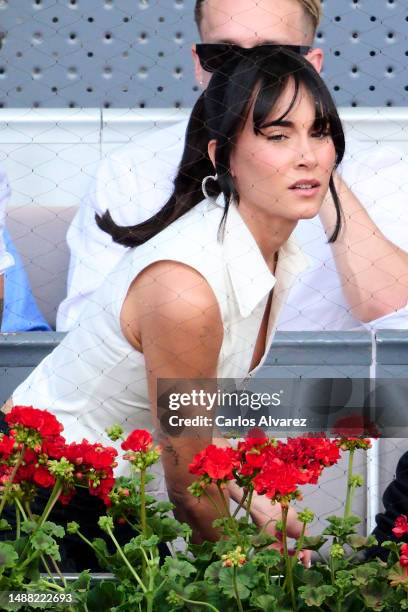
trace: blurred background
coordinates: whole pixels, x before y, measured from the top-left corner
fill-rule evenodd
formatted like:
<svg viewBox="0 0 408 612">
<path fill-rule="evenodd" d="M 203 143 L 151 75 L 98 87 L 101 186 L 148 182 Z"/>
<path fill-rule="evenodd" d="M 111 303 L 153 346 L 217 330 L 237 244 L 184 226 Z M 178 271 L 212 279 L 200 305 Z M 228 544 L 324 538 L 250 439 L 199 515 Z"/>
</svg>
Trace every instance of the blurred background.
<svg viewBox="0 0 408 612">
<path fill-rule="evenodd" d="M 36 107 L 59 108 L 63 107 L 148 108 L 191 107 L 197 95 L 189 54 L 190 45 L 198 39 L 193 19 L 194 0 L 0 0 L 0 28 L 3 39 L 0 67 L 0 106 L 11 108 Z M 326 56 L 324 75 L 340 106 L 405 106 L 408 93 L 408 74 L 406 70 L 408 51 L 408 8 L 406 0 L 323 0 L 324 19 L 317 33 L 317 44 L 324 49 Z"/>
</svg>

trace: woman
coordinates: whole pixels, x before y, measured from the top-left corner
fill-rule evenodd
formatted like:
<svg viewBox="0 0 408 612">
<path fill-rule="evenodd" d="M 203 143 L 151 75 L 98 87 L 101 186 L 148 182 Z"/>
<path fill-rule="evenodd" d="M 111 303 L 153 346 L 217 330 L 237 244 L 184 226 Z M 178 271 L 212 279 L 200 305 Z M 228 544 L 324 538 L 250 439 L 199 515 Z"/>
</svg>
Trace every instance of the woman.
<svg viewBox="0 0 408 612">
<path fill-rule="evenodd" d="M 172 196 L 159 213 L 136 227 L 117 227 L 107 211 L 98 225 L 129 250 L 84 311 L 81 322 L 12 395 L 12 403 L 50 409 L 64 425 L 67 439 L 85 437 L 92 441 L 104 441 L 104 428 L 120 421 L 126 432 L 134 428 L 152 428 L 151 417 L 156 423 L 157 379 L 204 379 L 246 376 L 261 367 L 272 341 L 278 311 L 298 273 L 305 267 L 304 258 L 289 236 L 300 219 L 315 217 L 330 187 L 337 211 L 337 227 L 331 239 L 335 240 L 340 227 L 340 207 L 331 175 L 344 154 L 344 136 L 336 108 L 322 80 L 307 61 L 291 52 L 260 47 L 243 58 L 236 58 L 213 76 L 206 92 L 201 95 L 191 114 L 183 156 Z M 213 527 L 214 511 L 205 499 L 199 502 L 186 491 L 191 481 L 187 467 L 193 455 L 209 442 L 193 432 L 187 437 L 164 437 L 162 458 L 168 494 L 176 506 L 176 516 L 192 525 L 196 541 L 215 538 Z M 262 523 L 263 500 L 256 500 L 253 518 Z M 241 492 L 231 489 L 229 494 L 238 499 Z"/>
</svg>

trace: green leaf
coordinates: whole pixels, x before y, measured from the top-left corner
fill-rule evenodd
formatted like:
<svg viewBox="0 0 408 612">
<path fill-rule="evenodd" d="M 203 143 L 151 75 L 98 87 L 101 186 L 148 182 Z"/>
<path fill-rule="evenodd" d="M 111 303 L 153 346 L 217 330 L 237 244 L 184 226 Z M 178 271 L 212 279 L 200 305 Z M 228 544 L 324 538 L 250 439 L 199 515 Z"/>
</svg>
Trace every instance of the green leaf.
<svg viewBox="0 0 408 612">
<path fill-rule="evenodd" d="M 300 564 L 296 564 L 293 570 L 294 575 L 298 581 L 305 585 L 316 586 L 320 585 L 322 583 L 323 579 L 322 575 L 318 571 L 311 569 L 306 569 Z"/>
<path fill-rule="evenodd" d="M 263 533 L 259 533 L 255 535 L 250 538 L 251 545 L 255 548 L 259 548 L 268 546 L 279 541 L 277 540 L 279 539 L 264 532 Z"/>
<path fill-rule="evenodd" d="M 247 586 L 252 589 L 259 583 L 260 577 L 255 566 L 251 562 L 243 564 L 245 565 L 237 568 L 237 579 L 241 582 Z"/>
<path fill-rule="evenodd" d="M 65 531 L 63 527 L 62 526 L 50 521 L 45 521 L 42 526 L 43 531 L 49 535 L 54 536 L 60 538 L 64 537 L 65 533 Z"/>
<path fill-rule="evenodd" d="M 140 548 L 149 549 L 154 548 L 159 544 L 159 539 L 157 535 L 153 535 L 147 538 L 141 535 L 133 538 L 127 543 L 123 546 L 123 550 L 126 555 L 130 555 L 134 553 L 140 554 Z"/>
<path fill-rule="evenodd" d="M 71 590 L 76 591 L 81 590 L 85 590 L 89 588 L 89 586 L 91 578 L 90 574 L 90 570 L 85 570 L 80 573 L 80 574 L 76 580 L 70 585 Z"/>
<path fill-rule="evenodd" d="M 172 511 L 175 505 L 170 502 L 166 501 L 160 501 L 155 504 L 154 508 L 156 512 L 161 513 L 166 513 Z"/>
<path fill-rule="evenodd" d="M 263 566 L 266 568 L 274 568 L 278 566 L 283 559 L 281 555 L 278 550 L 274 549 L 270 549 L 268 550 L 264 550 L 257 553 L 256 554 L 253 559 L 252 562 L 256 567 Z"/>
<path fill-rule="evenodd" d="M 363 597 L 365 604 L 368 609 L 373 610 L 379 611 L 384 609 L 384 603 L 383 603 L 389 589 L 388 585 L 385 583 L 377 580 L 372 582 L 371 584 L 361 589 L 360 588 L 360 593 Z"/>
<path fill-rule="evenodd" d="M 188 578 L 193 574 L 197 573 L 197 570 L 192 564 L 187 561 L 183 561 L 175 558 L 170 557 L 166 557 L 165 561 L 162 567 L 162 573 L 172 579 L 175 579 L 179 577 Z"/>
<path fill-rule="evenodd" d="M 255 606 L 256 608 L 264 611 L 265 612 L 277 612 L 277 608 L 276 606 L 278 602 L 277 598 L 273 595 L 267 594 L 269 595 L 261 595 L 251 599 L 251 604 Z"/>
<path fill-rule="evenodd" d="M 42 531 L 42 529 L 40 529 L 30 537 L 30 543 L 34 549 L 51 556 L 54 560 L 60 560 L 59 548 L 55 540 L 50 536 Z"/>
<path fill-rule="evenodd" d="M 213 558 L 214 554 L 214 548 L 215 546 L 213 542 L 205 541 L 203 543 L 198 545 L 192 544 L 189 545 L 189 549 L 194 556 L 196 560 L 205 561 L 209 561 Z"/>
<path fill-rule="evenodd" d="M 240 599 L 247 599 L 250 595 L 250 589 L 252 589 L 258 584 L 260 577 L 254 565 L 250 563 L 246 563 L 246 564 L 236 569 L 236 581 Z M 233 578 L 234 574 L 234 569 L 230 567 L 222 567 L 219 576 L 219 585 L 225 594 L 231 597 L 235 597 Z"/>
<path fill-rule="evenodd" d="M 119 589 L 117 584 L 113 582 L 104 581 L 92 588 L 87 597 L 87 607 L 90 612 L 109 612 L 116 606 L 120 605 L 123 600 L 123 596 Z"/>
<path fill-rule="evenodd" d="M 0 519 L 0 531 L 4 531 L 12 529 L 11 525 L 9 524 L 7 520 L 3 518 L 4 519 Z"/>
<path fill-rule="evenodd" d="M 336 586 L 343 591 L 347 591 L 352 590 L 353 586 L 353 576 L 351 571 L 345 570 L 338 570 L 335 575 L 336 582 Z"/>
<path fill-rule="evenodd" d="M 321 535 L 317 536 L 306 536 L 304 539 L 303 544 L 303 548 L 305 549 L 317 551 L 318 550 L 327 542 L 327 538 L 325 538 Z"/>
<path fill-rule="evenodd" d="M 336 591 L 335 588 L 329 585 L 324 585 L 317 587 L 309 585 L 307 586 L 303 586 L 298 589 L 300 596 L 305 602 L 307 606 L 311 607 L 315 606 L 320 608 L 326 599 L 334 595 Z"/>
<path fill-rule="evenodd" d="M 7 568 L 13 567 L 17 561 L 18 557 L 17 553 L 12 545 L 6 542 L 0 542 L 0 572 L 2 572 Z"/>
<path fill-rule="evenodd" d="M 171 517 L 163 517 L 155 516 L 149 519 L 148 523 L 153 533 L 157 535 L 161 542 L 169 542 L 174 540 L 179 537 L 187 537 L 191 535 L 191 529 L 186 523 L 182 523 Z"/>
<path fill-rule="evenodd" d="M 366 564 L 358 566 L 352 570 L 353 580 L 353 584 L 356 586 L 363 586 L 367 585 L 370 580 L 377 575 L 378 570 L 377 567 L 370 564 Z"/>
<path fill-rule="evenodd" d="M 224 554 L 228 553 L 233 549 L 236 542 L 232 542 L 231 539 L 222 539 L 218 540 L 214 547 L 214 551 L 218 557 L 220 557 Z"/>
<path fill-rule="evenodd" d="M 220 573 L 220 577 L 219 586 L 224 594 L 228 597 L 232 598 L 236 598 L 233 579 L 233 568 L 222 568 L 222 570 Z M 237 590 L 239 598 L 242 600 L 248 599 L 251 593 L 247 587 L 244 582 L 240 581 L 237 576 Z"/>
<path fill-rule="evenodd" d="M 408 590 L 408 576 L 405 568 L 401 567 L 397 562 L 390 570 L 388 573 L 388 578 L 390 581 L 392 587 L 396 587 L 400 585 Z"/>
<path fill-rule="evenodd" d="M 357 550 L 364 547 L 368 547 L 376 545 L 377 543 L 375 536 L 371 536 L 366 537 L 361 535 L 355 534 L 351 534 L 346 538 L 346 542 L 355 550 Z"/>
<path fill-rule="evenodd" d="M 34 533 L 38 526 L 37 522 L 32 520 L 26 520 L 21 523 L 21 531 L 28 534 Z"/>
<path fill-rule="evenodd" d="M 388 564 L 390 564 L 394 563 L 399 560 L 399 545 L 397 542 L 393 541 L 386 541 L 381 543 L 381 547 L 386 549 L 390 551 L 390 553 L 388 557 Z"/>
<path fill-rule="evenodd" d="M 220 560 L 217 561 L 209 565 L 206 570 L 204 576 L 205 579 L 213 582 L 217 582 L 219 581 L 220 573 L 223 568 L 222 563 Z"/>
<path fill-rule="evenodd" d="M 329 524 L 330 525 L 323 530 L 323 535 L 331 535 L 340 538 L 344 538 L 349 535 L 356 533 L 355 526 L 361 522 L 360 518 L 352 515 L 346 518 L 339 517 L 335 516 L 331 516 L 326 519 Z"/>
<path fill-rule="evenodd" d="M 205 580 L 202 581 L 192 582 L 184 587 L 180 594 L 187 599 L 208 603 L 214 606 L 215 608 L 224 612 L 227 608 L 227 600 L 222 595 L 218 586 Z M 200 606 L 197 610 L 197 612 L 204 612 L 208 608 Z M 168 612 L 168 605 L 167 607 L 165 612 Z"/>
</svg>

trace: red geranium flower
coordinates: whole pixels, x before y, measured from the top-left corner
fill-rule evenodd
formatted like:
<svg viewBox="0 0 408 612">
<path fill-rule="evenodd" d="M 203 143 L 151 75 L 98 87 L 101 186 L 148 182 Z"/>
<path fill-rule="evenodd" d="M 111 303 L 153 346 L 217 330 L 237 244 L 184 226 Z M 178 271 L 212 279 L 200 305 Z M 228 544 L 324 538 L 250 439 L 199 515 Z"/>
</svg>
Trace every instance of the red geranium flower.
<svg viewBox="0 0 408 612">
<path fill-rule="evenodd" d="M 42 487 L 47 488 L 52 487 L 55 483 L 55 478 L 44 466 L 40 466 L 34 470 L 33 479 L 35 483 Z"/>
<path fill-rule="evenodd" d="M 63 492 L 59 497 L 58 500 L 62 505 L 68 505 L 72 498 L 75 494 L 75 488 L 73 488 Z"/>
<path fill-rule="evenodd" d="M 16 406 L 4 417 L 10 427 L 14 427 L 21 426 L 38 431 L 43 437 L 58 436 L 63 429 L 63 425 L 58 421 L 54 415 L 47 411 L 24 406 Z"/>
<path fill-rule="evenodd" d="M 31 463 L 26 465 L 21 465 L 18 469 L 14 478 L 14 482 L 18 483 L 23 482 L 32 482 L 36 467 L 34 463 Z"/>
<path fill-rule="evenodd" d="M 63 436 L 57 436 L 45 439 L 42 444 L 41 453 L 52 459 L 61 459 L 63 456 L 66 457 L 67 451 L 67 447 L 65 439 Z"/>
<path fill-rule="evenodd" d="M 105 447 L 100 444 L 95 444 L 84 450 L 83 462 L 90 465 L 97 470 L 101 470 L 116 466 L 116 462 L 115 459 L 117 455 L 117 451 L 112 447 Z"/>
<path fill-rule="evenodd" d="M 361 413 L 340 418 L 337 420 L 331 431 L 332 434 L 337 437 L 346 438 L 349 436 L 354 436 L 354 438 L 361 437 L 368 434 L 370 437 L 377 438 L 381 435 L 375 423 L 369 422 L 367 420 Z"/>
<path fill-rule="evenodd" d="M 190 473 L 200 475 L 205 475 L 214 480 L 229 480 L 234 478 L 233 470 L 238 468 L 240 464 L 239 457 L 239 452 L 230 447 L 220 448 L 212 444 L 208 446 L 194 457 L 193 461 L 189 466 Z"/>
<path fill-rule="evenodd" d="M 404 544 L 401 548 L 399 562 L 400 566 L 406 568 L 406 572 L 408 576 L 408 544 Z"/>
<path fill-rule="evenodd" d="M 261 471 L 253 480 L 254 487 L 257 492 L 261 494 L 265 494 L 269 497 L 275 499 L 295 493 L 299 484 L 301 484 L 303 479 L 302 475 L 299 469 L 292 465 L 288 464 L 277 458 L 273 458 L 263 467 Z"/>
<path fill-rule="evenodd" d="M 96 496 L 102 499 L 106 506 L 111 506 L 111 501 L 109 495 L 113 488 L 115 484 L 115 480 L 112 475 L 102 479 L 97 487 L 90 486 L 89 491 L 91 495 Z"/>
<path fill-rule="evenodd" d="M 8 459 L 11 454 L 13 453 L 16 442 L 13 437 L 10 437 L 4 434 L 0 434 L 0 454 L 4 457 L 2 458 Z"/>
<path fill-rule="evenodd" d="M 151 435 L 148 431 L 144 430 L 133 430 L 129 435 L 125 441 L 121 443 L 121 448 L 126 451 L 129 450 L 135 452 L 141 452 L 145 453 L 152 449 L 153 443 L 153 439 Z"/>
<path fill-rule="evenodd" d="M 407 516 L 405 515 L 401 515 L 395 520 L 394 527 L 392 530 L 393 534 L 398 538 L 402 537 L 406 534 L 408 534 L 408 523 Z"/>
</svg>

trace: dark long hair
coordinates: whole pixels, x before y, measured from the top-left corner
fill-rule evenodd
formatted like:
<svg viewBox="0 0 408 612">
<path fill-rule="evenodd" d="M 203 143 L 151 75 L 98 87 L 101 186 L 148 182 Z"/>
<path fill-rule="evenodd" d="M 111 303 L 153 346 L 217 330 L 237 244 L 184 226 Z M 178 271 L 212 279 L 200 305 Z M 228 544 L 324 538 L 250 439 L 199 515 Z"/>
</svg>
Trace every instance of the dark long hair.
<svg viewBox="0 0 408 612">
<path fill-rule="evenodd" d="M 206 176 L 214 174 L 214 167 L 208 155 L 208 144 L 211 139 L 216 139 L 215 170 L 218 180 L 209 182 L 207 190 L 210 195 L 217 196 L 222 192 L 225 200 L 224 213 L 221 224 L 225 222 L 231 198 L 239 205 L 239 196 L 230 171 L 230 159 L 237 137 L 244 125 L 251 106 L 254 133 L 259 134 L 291 78 L 294 83 L 294 96 L 287 110 L 279 119 L 283 119 L 294 106 L 301 85 L 309 92 L 315 104 L 315 129 L 329 134 L 333 141 L 336 153 L 336 168 L 343 158 L 345 146 L 343 129 L 336 107 L 326 85 L 310 63 L 301 56 L 284 49 L 271 50 L 260 47 L 241 58 L 237 57 L 227 63 L 213 75 L 207 88 L 198 99 L 191 114 L 187 130 L 183 155 L 174 182 L 174 190 L 168 201 L 157 213 L 147 220 L 134 226 L 117 226 L 107 210 L 102 216 L 96 215 L 96 222 L 101 229 L 109 234 L 115 242 L 127 247 L 135 247 L 143 244 L 191 209 L 203 199 L 202 181 Z M 337 218 L 335 229 L 328 242 L 335 242 L 341 228 L 341 205 L 331 176 L 329 185 L 336 210 Z"/>
</svg>

